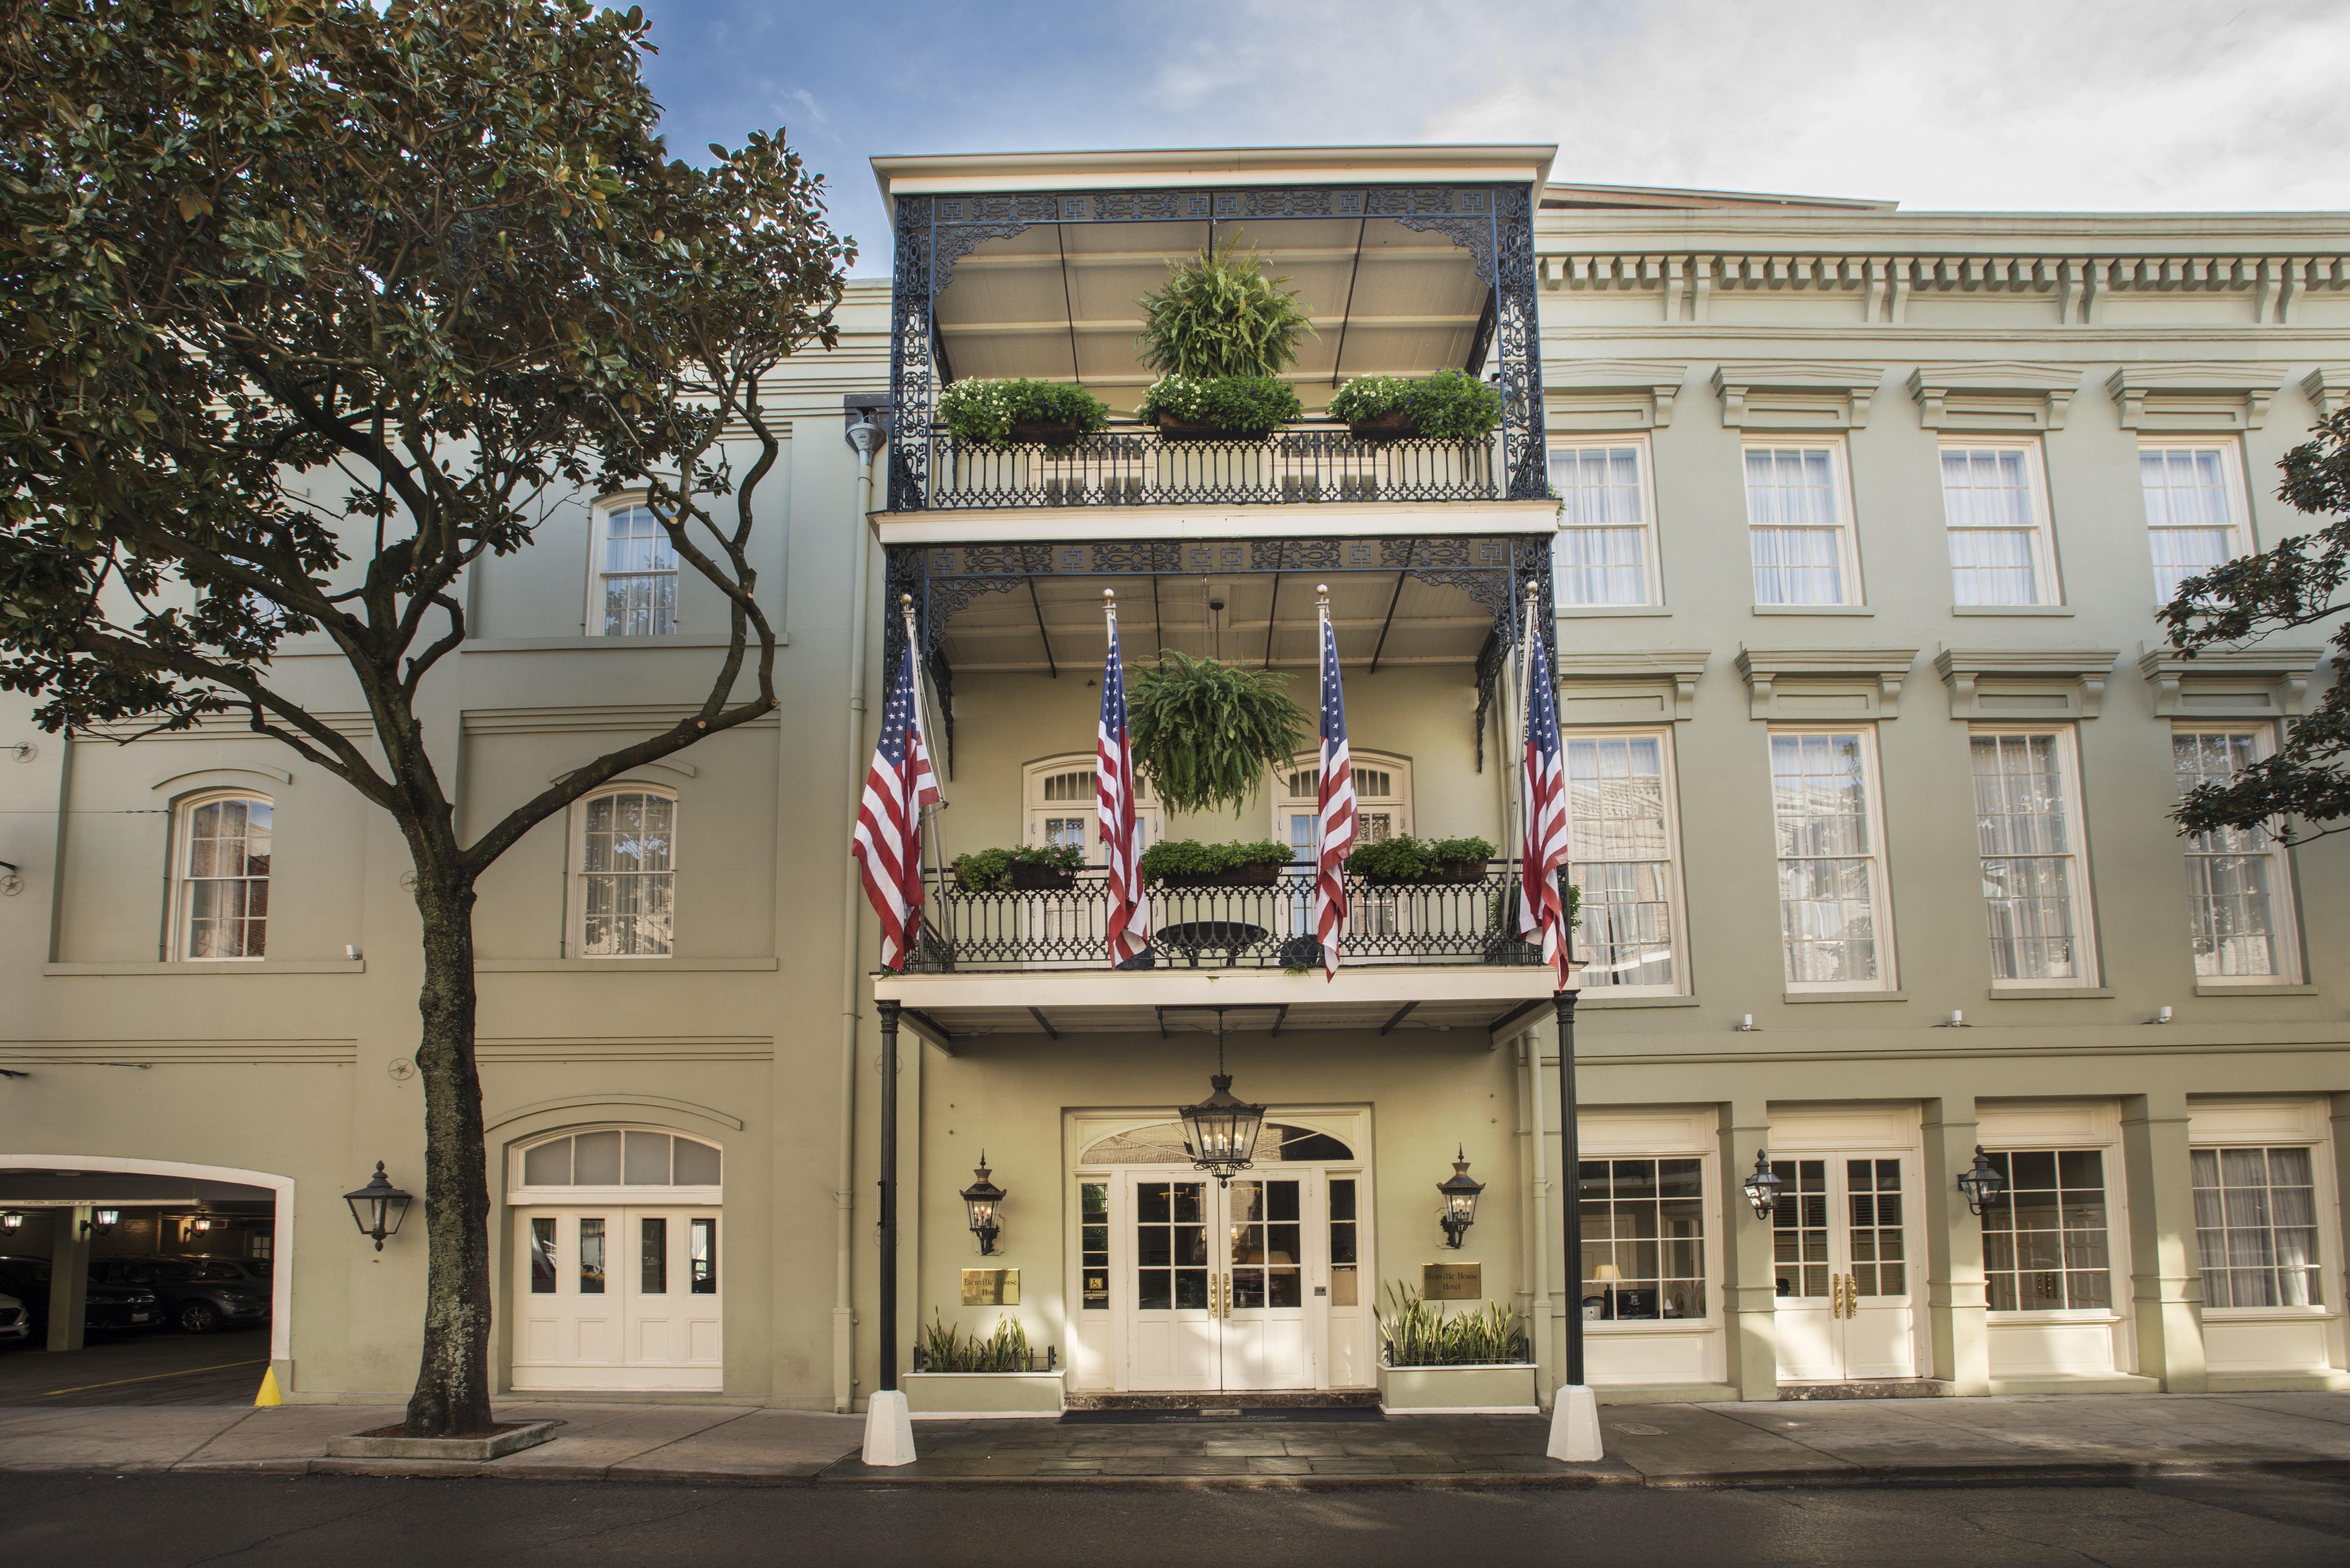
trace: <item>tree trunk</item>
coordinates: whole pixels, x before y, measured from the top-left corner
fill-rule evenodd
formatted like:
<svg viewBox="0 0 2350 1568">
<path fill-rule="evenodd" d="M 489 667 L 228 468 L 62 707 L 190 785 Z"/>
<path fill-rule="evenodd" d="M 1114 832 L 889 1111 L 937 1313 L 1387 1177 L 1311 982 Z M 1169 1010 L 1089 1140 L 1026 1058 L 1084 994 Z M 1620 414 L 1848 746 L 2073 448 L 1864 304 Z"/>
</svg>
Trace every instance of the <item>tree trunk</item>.
<svg viewBox="0 0 2350 1568">
<path fill-rule="evenodd" d="M 470 879 L 418 867 L 418 889 L 426 977 L 420 999 L 422 1040 L 416 1054 L 426 1101 L 425 1187 L 422 1198 L 428 1249 L 428 1291 L 420 1371 L 402 1428 L 405 1436 L 428 1438 L 481 1435 L 493 1428 L 487 1357 L 493 1314 L 488 1254 L 488 1197 L 483 1112 L 475 1046 L 475 975 L 471 916 L 475 896 Z"/>
</svg>

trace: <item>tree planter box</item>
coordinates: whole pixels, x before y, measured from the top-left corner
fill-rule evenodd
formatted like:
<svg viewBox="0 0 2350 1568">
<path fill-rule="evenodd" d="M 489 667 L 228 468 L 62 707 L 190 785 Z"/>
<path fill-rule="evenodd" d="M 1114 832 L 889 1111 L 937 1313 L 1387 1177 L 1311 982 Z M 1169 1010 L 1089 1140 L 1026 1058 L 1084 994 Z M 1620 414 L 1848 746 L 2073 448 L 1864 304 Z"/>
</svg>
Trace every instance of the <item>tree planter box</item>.
<svg viewBox="0 0 2350 1568">
<path fill-rule="evenodd" d="M 1382 1408 L 1401 1411 L 1498 1414 L 1539 1414 L 1534 1367 L 1531 1363 L 1504 1365 L 1378 1367 L 1378 1383 Z"/>
<path fill-rule="evenodd" d="M 485 1462 L 552 1440 L 563 1421 L 548 1420 L 500 1424 L 499 1429 L 481 1438 L 419 1438 L 400 1436 L 396 1427 L 328 1438 L 327 1457 L 346 1459 L 421 1459 Z"/>
<path fill-rule="evenodd" d="M 899 1378 L 910 1412 L 919 1417 L 1057 1417 L 1063 1411 L 1066 1369 L 1036 1373 L 910 1373 Z"/>
</svg>

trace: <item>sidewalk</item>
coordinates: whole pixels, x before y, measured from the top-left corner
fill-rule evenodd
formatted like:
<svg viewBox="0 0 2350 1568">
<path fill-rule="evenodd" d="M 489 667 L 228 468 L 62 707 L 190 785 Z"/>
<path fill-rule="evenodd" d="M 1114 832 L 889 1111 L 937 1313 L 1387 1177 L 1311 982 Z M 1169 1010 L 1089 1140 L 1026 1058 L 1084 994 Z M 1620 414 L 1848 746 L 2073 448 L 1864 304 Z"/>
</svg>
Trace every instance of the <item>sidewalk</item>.
<svg viewBox="0 0 2350 1568">
<path fill-rule="evenodd" d="M 604 1406 L 518 1401 L 498 1407 L 501 1419 L 556 1418 L 567 1423 L 555 1441 L 486 1464 L 320 1459 L 328 1437 L 396 1421 L 396 1407 L 191 1406 L 0 1408 L 0 1470 L 490 1476 L 520 1479 L 795 1484 L 1445 1485 L 1690 1487 L 2097 1479 L 2233 1472 L 2350 1472 L 2350 1393 L 2003 1397 L 1603 1407 L 1605 1461 L 1568 1466 L 1543 1457 L 1547 1424 L 1539 1418 L 1439 1416 L 1362 1419 L 1203 1418 L 1130 1424 L 997 1419 L 917 1423 L 918 1462 L 893 1469 L 868 1469 L 857 1459 L 861 1417 L 702 1406 Z"/>
</svg>

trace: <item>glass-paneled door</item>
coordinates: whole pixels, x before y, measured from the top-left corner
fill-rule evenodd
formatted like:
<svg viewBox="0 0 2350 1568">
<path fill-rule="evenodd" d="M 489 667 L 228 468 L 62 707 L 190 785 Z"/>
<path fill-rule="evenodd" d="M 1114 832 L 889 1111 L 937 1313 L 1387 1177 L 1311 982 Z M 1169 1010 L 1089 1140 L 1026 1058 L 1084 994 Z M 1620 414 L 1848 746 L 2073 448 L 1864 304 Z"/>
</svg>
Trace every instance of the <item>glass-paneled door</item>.
<svg viewBox="0 0 2350 1568">
<path fill-rule="evenodd" d="M 718 1390 L 723 1386 L 718 1209 L 613 1207 L 529 1208 L 515 1210 L 517 1264 L 510 1313 L 514 1324 L 513 1385 L 516 1389 Z"/>
<path fill-rule="evenodd" d="M 1222 1189 L 1211 1179 L 1137 1171 L 1127 1178 L 1128 1249 L 1128 1386 L 1139 1392 L 1310 1388 L 1317 1386 L 1316 1325 L 1308 1301 L 1326 1305 L 1326 1297 L 1310 1296 L 1308 1279 L 1327 1276 L 1324 1183 L 1311 1173 L 1239 1177 Z"/>
<path fill-rule="evenodd" d="M 1906 1189 L 1912 1182 L 1906 1156 L 1869 1154 L 1794 1158 L 1772 1162 L 1783 1183 L 1773 1217 L 1779 1376 L 1783 1383 L 1907 1380 L 1918 1375 L 1912 1293 L 1918 1282 L 1908 1242 Z"/>
</svg>

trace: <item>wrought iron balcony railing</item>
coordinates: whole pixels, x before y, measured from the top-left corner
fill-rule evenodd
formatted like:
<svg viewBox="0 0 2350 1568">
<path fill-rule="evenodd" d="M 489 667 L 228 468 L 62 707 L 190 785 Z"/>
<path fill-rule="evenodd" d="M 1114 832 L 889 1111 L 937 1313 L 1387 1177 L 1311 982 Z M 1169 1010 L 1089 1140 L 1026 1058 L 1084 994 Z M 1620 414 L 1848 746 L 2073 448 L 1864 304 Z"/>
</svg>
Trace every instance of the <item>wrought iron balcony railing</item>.
<svg viewBox="0 0 2350 1568">
<path fill-rule="evenodd" d="M 927 506 L 951 509 L 1339 502 L 1441 502 L 1499 499 L 1495 443 L 1491 439 L 1360 441 L 1343 424 L 1301 425 L 1275 431 L 1260 440 L 1171 440 L 1149 425 L 1118 424 L 1065 448 L 1022 442 L 1001 448 L 965 446 L 938 425 L 928 431 Z"/>
<path fill-rule="evenodd" d="M 951 875 L 931 874 L 924 929 L 907 969 L 915 973 L 1100 969 L 1107 957 L 1105 872 L 1080 871 L 1067 888 L 975 892 L 962 888 Z M 1351 877 L 1343 950 L 1348 965 L 1536 965 L 1540 950 L 1518 938 L 1515 928 L 1516 861 L 1495 860 L 1469 880 L 1376 886 Z M 1270 886 L 1149 889 L 1150 950 L 1126 967 L 1130 969 L 1204 968 L 1289 969 L 1320 965 L 1321 947 L 1312 932 L 1311 886 L 1304 867 L 1284 869 Z"/>
</svg>

